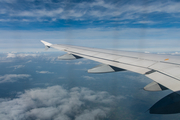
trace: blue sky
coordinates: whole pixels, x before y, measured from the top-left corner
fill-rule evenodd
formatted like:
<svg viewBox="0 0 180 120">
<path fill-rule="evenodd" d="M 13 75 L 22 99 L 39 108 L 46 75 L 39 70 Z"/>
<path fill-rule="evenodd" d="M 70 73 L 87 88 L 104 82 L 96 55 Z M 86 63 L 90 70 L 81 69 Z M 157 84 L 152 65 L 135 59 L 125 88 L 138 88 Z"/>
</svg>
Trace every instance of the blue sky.
<svg viewBox="0 0 180 120">
<path fill-rule="evenodd" d="M 180 45 L 179 41 L 180 35 L 180 2 L 176 0 L 155 0 L 157 1 L 149 0 L 144 1 L 142 0 L 113 0 L 109 1 L 105 0 L 67 0 L 0 0 L 0 30 L 1 52 L 13 52 L 11 51 L 20 52 L 28 52 L 43 51 L 42 44 L 38 41 L 42 39 L 54 43 L 68 44 L 92 47 L 122 49 L 144 51 L 156 51 L 160 52 L 175 51 L 180 51 L 179 47 Z"/>
</svg>

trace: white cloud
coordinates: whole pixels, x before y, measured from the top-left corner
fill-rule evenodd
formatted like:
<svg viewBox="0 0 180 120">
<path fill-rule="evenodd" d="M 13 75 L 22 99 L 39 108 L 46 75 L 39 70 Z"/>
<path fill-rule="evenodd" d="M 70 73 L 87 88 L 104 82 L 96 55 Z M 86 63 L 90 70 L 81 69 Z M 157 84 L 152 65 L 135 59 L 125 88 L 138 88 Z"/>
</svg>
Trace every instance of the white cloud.
<svg viewBox="0 0 180 120">
<path fill-rule="evenodd" d="M 12 60 L 7 60 L 6 57 L 0 57 L 0 61 L 1 63 L 4 62 L 12 62 Z"/>
<path fill-rule="evenodd" d="M 173 52 L 175 53 L 171 53 L 171 55 L 180 55 L 180 53 L 178 52 Z"/>
<path fill-rule="evenodd" d="M 54 74 L 54 72 L 44 71 L 36 71 L 36 73 L 45 74 Z"/>
<path fill-rule="evenodd" d="M 16 55 L 12 53 L 8 53 L 7 56 L 7 58 L 15 58 L 16 56 Z"/>
<path fill-rule="evenodd" d="M 159 22 L 149 21 L 136 21 L 138 22 L 134 22 L 134 24 L 157 24 Z"/>
<path fill-rule="evenodd" d="M 28 74 L 7 74 L 3 76 L 0 76 L 0 83 L 13 82 L 15 82 L 19 79 L 24 79 L 30 77 L 30 75 Z"/>
<path fill-rule="evenodd" d="M 78 62 L 75 62 L 76 65 L 80 65 L 84 63 L 81 61 Z"/>
<path fill-rule="evenodd" d="M 7 3 L 14 3 L 18 0 L 0 0 L 0 2 Z"/>
<path fill-rule="evenodd" d="M 148 51 L 144 51 L 144 53 L 151 53 Z"/>
<path fill-rule="evenodd" d="M 92 7 L 95 6 L 99 6 L 110 9 L 114 9 L 115 8 L 115 4 L 114 6 L 113 4 L 109 2 L 110 3 L 107 3 L 103 0 L 95 0 L 95 2 L 93 2 L 89 5 Z"/>
<path fill-rule="evenodd" d="M 7 56 L 7 58 L 16 58 L 17 57 L 21 58 L 30 57 L 36 57 L 40 55 L 38 54 L 18 54 L 12 53 L 8 53 Z"/>
<path fill-rule="evenodd" d="M 110 110 L 110 106 L 115 102 L 116 98 L 115 96 L 110 95 L 106 92 L 95 92 L 86 88 L 78 88 L 78 87 L 67 90 L 63 88 L 60 86 L 53 86 L 45 89 L 36 89 L 26 90 L 25 93 L 21 93 L 18 97 L 11 100 L 9 100 L 5 99 L 0 101 L 0 117 L 4 120 L 10 120 L 12 119 L 17 120 L 32 119 L 47 120 L 51 119 L 56 120 L 86 120 L 97 120 L 101 118 L 105 118 Z M 92 97 L 94 99 L 89 99 Z"/>
<path fill-rule="evenodd" d="M 73 64 L 77 65 L 86 64 L 84 62 L 80 61 L 76 62 L 66 62 L 66 64 Z"/>
<path fill-rule="evenodd" d="M 81 76 L 85 79 L 90 80 L 95 80 L 95 78 L 94 77 L 86 76 Z"/>
<path fill-rule="evenodd" d="M 83 112 L 85 113 L 83 113 L 77 117 L 76 116 L 76 120 L 84 120 L 82 119 L 90 120 L 101 119 L 106 117 L 106 112 L 103 110 L 100 109 L 96 109 L 91 111 L 87 110 Z M 95 119 L 94 116 L 97 116 Z"/>
<path fill-rule="evenodd" d="M 25 67 L 25 65 L 17 65 L 9 67 L 12 68 L 16 69 Z"/>
<path fill-rule="evenodd" d="M 64 11 L 63 10 L 62 8 L 57 8 L 59 9 L 51 10 L 45 10 L 45 9 L 30 11 L 23 11 L 16 14 L 11 14 L 11 16 L 15 16 L 13 15 L 17 16 L 30 17 L 53 17 L 57 16 Z"/>
<path fill-rule="evenodd" d="M 29 63 L 33 61 L 31 60 L 30 60 L 25 63 Z"/>
</svg>

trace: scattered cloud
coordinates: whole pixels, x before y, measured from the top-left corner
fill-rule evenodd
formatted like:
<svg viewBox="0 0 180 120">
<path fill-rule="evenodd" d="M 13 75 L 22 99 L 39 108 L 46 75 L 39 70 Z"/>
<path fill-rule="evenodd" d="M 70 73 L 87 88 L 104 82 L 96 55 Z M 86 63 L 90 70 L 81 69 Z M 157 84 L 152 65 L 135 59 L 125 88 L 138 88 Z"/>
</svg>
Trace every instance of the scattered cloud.
<svg viewBox="0 0 180 120">
<path fill-rule="evenodd" d="M 60 86 L 51 86 L 53 87 L 48 87 L 45 89 L 35 89 L 27 90 L 23 93 L 20 93 L 18 97 L 11 100 L 5 99 L 0 100 L 0 117 L 4 119 L 5 120 L 16 119 L 20 120 L 29 119 L 37 119 L 46 120 L 50 119 L 57 120 L 84 120 L 82 119 L 91 120 L 96 120 L 104 118 L 106 118 L 111 109 L 111 105 L 116 102 L 116 97 L 115 97 L 111 95 L 106 92 L 97 92 L 90 90 L 86 88 L 80 88 L 76 87 L 69 90 L 67 90 Z"/>
<path fill-rule="evenodd" d="M 76 117 L 76 120 L 83 120 L 84 119 L 89 120 L 93 120 L 97 119 L 98 120 L 99 119 L 106 118 L 106 112 L 103 111 L 105 110 L 99 109 L 98 108 L 94 110 L 86 110 L 80 115 Z M 94 117 L 97 116 L 96 118 Z"/>
<path fill-rule="evenodd" d="M 144 51 L 144 53 L 151 53 L 148 51 Z"/>
<path fill-rule="evenodd" d="M 9 67 L 12 68 L 17 69 L 25 67 L 25 65 L 17 65 Z"/>
<path fill-rule="evenodd" d="M 5 3 L 14 3 L 18 0 L 0 0 L 0 2 Z"/>
<path fill-rule="evenodd" d="M 7 56 L 7 58 L 15 58 L 16 56 L 16 55 L 12 53 L 8 53 Z"/>
<path fill-rule="evenodd" d="M 80 65 L 84 63 L 81 61 L 78 62 L 75 62 L 76 65 Z"/>
<path fill-rule="evenodd" d="M 23 79 L 28 78 L 32 75 L 26 74 L 7 74 L 3 76 L 0 76 L 0 83 L 13 82 L 15 82 L 19 79 Z"/>
<path fill-rule="evenodd" d="M 134 24 L 156 24 L 160 22 L 148 21 L 136 21 L 138 22 L 134 22 Z"/>
<path fill-rule="evenodd" d="M 86 76 L 82 76 L 84 79 L 89 80 L 95 80 L 95 78 L 94 77 Z"/>
<path fill-rule="evenodd" d="M 180 55 L 180 52 L 173 52 L 175 53 L 171 53 L 171 55 Z"/>
<path fill-rule="evenodd" d="M 8 53 L 7 56 L 7 58 L 16 58 L 16 57 L 20 58 L 31 57 L 36 57 L 40 55 L 36 54 L 19 54 L 15 53 L 17 54 L 13 53 Z"/>
<path fill-rule="evenodd" d="M 80 65 L 85 63 L 81 61 L 76 62 L 70 61 L 72 62 L 66 62 L 66 64 L 69 64 Z"/>
<path fill-rule="evenodd" d="M 36 73 L 45 74 L 54 74 L 54 72 L 44 71 L 36 71 Z"/>
<path fill-rule="evenodd" d="M 44 10 L 46 9 L 31 11 L 23 11 L 16 14 L 12 14 L 12 16 L 16 16 L 31 17 L 53 17 L 57 16 L 57 15 L 62 13 L 63 11 L 63 9 L 61 8 L 57 8 L 59 9 L 51 10 Z"/>
<path fill-rule="evenodd" d="M 142 83 L 148 84 L 148 83 L 152 82 L 152 80 L 140 74 L 135 76 L 136 75 L 131 74 L 133 75 L 129 74 L 125 76 L 127 78 L 133 80 L 135 80 Z M 126 71 L 127 72 L 131 73 L 132 72 Z"/>
<path fill-rule="evenodd" d="M 33 61 L 31 60 L 30 60 L 25 63 L 29 63 Z"/>
<path fill-rule="evenodd" d="M 6 57 L 0 57 L 0 62 L 3 63 L 4 61 L 4 63 L 8 62 L 12 62 L 13 61 L 9 59 L 8 61 Z"/>
</svg>

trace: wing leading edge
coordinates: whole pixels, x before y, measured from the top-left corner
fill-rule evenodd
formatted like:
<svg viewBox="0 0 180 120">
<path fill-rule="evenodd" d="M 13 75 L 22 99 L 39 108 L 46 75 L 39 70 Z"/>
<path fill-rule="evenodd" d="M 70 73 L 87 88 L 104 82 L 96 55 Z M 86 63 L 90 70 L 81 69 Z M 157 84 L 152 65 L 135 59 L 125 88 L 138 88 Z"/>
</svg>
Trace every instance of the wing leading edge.
<svg viewBox="0 0 180 120">
<path fill-rule="evenodd" d="M 71 56 L 76 56 L 75 59 L 78 58 L 86 58 L 92 60 L 108 65 L 108 66 L 103 67 L 106 68 L 110 69 L 109 67 L 115 67 L 124 70 L 126 70 L 138 73 L 143 74 L 151 79 L 156 82 L 150 85 L 145 87 L 145 90 L 155 91 L 169 89 L 175 92 L 179 95 L 180 95 L 180 73 L 179 75 L 180 69 L 180 57 L 176 56 L 165 55 L 151 54 L 142 53 L 136 52 L 118 51 L 114 50 L 108 50 L 92 48 L 75 46 L 70 45 L 52 44 L 42 40 L 41 41 L 47 48 L 51 47 L 68 53 L 67 58 Z M 99 65 L 102 66 L 104 65 Z"/>
</svg>

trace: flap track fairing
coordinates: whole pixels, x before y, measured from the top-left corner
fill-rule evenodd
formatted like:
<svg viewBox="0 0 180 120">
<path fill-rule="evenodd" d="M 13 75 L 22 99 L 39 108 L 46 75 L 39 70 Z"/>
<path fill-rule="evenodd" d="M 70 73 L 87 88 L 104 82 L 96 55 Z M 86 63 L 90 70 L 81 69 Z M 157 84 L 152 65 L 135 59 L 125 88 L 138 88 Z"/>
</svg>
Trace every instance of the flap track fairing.
<svg viewBox="0 0 180 120">
<path fill-rule="evenodd" d="M 65 54 L 63 55 L 58 57 L 59 60 L 73 60 L 82 58 L 82 57 L 72 54 Z"/>
<path fill-rule="evenodd" d="M 112 66 L 104 64 L 101 64 L 97 66 L 88 70 L 88 73 L 105 73 L 114 72 L 121 71 L 125 71 L 125 69 L 123 69 Z"/>
<path fill-rule="evenodd" d="M 167 90 L 167 88 L 160 84 L 156 82 L 153 82 L 144 87 L 144 90 L 149 91 L 160 91 Z"/>
</svg>

